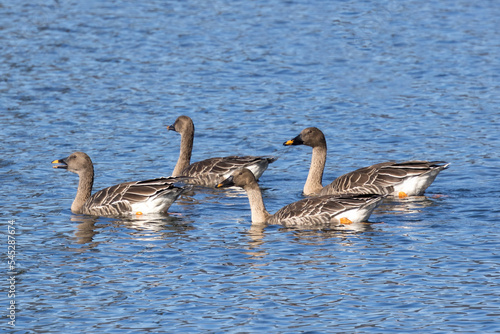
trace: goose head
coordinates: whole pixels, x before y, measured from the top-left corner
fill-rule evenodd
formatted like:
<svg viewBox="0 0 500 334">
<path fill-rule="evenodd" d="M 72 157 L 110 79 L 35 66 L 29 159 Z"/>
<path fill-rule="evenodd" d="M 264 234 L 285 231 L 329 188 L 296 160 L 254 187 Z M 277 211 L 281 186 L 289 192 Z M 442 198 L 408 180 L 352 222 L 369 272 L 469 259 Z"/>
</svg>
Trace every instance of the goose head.
<svg viewBox="0 0 500 334">
<path fill-rule="evenodd" d="M 324 135 L 322 131 L 315 127 L 309 127 L 302 130 L 300 134 L 294 138 L 282 144 L 286 146 L 295 145 L 304 145 L 312 147 L 321 146 L 326 144 L 326 140 Z"/>
<path fill-rule="evenodd" d="M 166 126 L 168 130 L 171 130 L 180 133 L 181 135 L 189 132 L 194 133 L 194 126 L 193 122 L 191 118 L 183 115 L 184 116 L 179 116 L 176 120 L 173 125 Z"/>
<path fill-rule="evenodd" d="M 85 171 L 92 170 L 92 162 L 89 156 L 83 152 L 74 152 L 69 156 L 65 158 L 52 161 L 53 164 L 59 164 L 53 166 L 53 168 L 66 169 L 71 172 L 78 174 L 80 174 Z"/>
<path fill-rule="evenodd" d="M 235 170 L 231 175 L 220 183 L 216 185 L 216 188 L 232 187 L 234 186 L 244 188 L 249 185 L 256 184 L 257 182 L 253 173 L 249 169 L 245 168 L 240 168 Z"/>
</svg>

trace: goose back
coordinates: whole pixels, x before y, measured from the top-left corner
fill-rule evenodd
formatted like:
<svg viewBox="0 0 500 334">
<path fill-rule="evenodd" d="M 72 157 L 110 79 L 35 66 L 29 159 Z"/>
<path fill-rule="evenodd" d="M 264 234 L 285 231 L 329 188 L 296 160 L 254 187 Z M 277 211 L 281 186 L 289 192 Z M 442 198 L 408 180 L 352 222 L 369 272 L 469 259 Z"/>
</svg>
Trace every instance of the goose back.
<svg viewBox="0 0 500 334">
<path fill-rule="evenodd" d="M 441 170 L 448 168 L 449 164 L 442 161 L 407 161 L 402 163 L 392 162 L 385 162 L 362 168 L 343 175 L 339 177 L 320 191 L 318 195 L 333 195 L 342 194 L 347 192 L 355 194 L 383 194 L 396 195 L 401 192 L 405 193 L 408 196 L 421 196 L 434 180 Z"/>
<path fill-rule="evenodd" d="M 198 185 L 205 185 L 212 186 L 219 183 L 231 175 L 236 169 L 244 167 L 249 169 L 258 180 L 263 173 L 267 169 L 268 165 L 277 159 L 273 157 L 241 156 L 229 156 L 227 157 L 217 157 L 208 159 L 193 163 L 181 172 L 181 175 L 189 178 L 187 182 Z"/>
<path fill-rule="evenodd" d="M 179 179 L 170 177 L 168 178 L 159 178 L 148 180 L 122 183 L 98 191 L 87 200 L 83 205 L 81 213 L 90 215 L 107 216 L 117 216 L 126 215 L 131 213 L 136 214 L 166 213 L 168 209 L 179 196 L 187 189 L 174 185 L 175 182 L 179 182 Z"/>
<path fill-rule="evenodd" d="M 369 217 L 385 196 L 371 194 L 367 195 L 350 196 L 346 195 L 342 196 L 334 196 L 330 195 L 307 198 L 290 204 L 282 208 L 272 215 L 268 221 L 271 224 L 279 224 L 290 227 L 299 226 L 310 226 L 335 225 L 341 224 L 341 218 L 345 218 L 352 222 L 362 222 L 367 221 Z"/>
</svg>

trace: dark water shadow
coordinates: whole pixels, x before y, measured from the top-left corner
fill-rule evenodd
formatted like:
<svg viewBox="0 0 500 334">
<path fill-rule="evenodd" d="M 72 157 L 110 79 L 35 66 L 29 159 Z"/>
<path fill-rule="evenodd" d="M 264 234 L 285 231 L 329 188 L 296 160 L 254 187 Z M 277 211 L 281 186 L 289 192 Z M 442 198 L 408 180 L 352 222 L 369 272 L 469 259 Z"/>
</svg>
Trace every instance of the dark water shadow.
<svg viewBox="0 0 500 334">
<path fill-rule="evenodd" d="M 127 233 L 134 237 L 163 238 L 170 237 L 194 229 L 192 222 L 176 215 L 162 214 L 151 215 L 133 216 L 122 218 L 113 218 L 72 214 L 71 221 L 77 223 L 73 237 L 72 237 L 74 244 L 87 246 L 83 248 L 94 248 L 108 238 L 98 241 L 95 240 L 98 235 L 108 230 L 110 234 L 114 233 L 109 229 L 124 229 L 129 230 Z"/>
</svg>

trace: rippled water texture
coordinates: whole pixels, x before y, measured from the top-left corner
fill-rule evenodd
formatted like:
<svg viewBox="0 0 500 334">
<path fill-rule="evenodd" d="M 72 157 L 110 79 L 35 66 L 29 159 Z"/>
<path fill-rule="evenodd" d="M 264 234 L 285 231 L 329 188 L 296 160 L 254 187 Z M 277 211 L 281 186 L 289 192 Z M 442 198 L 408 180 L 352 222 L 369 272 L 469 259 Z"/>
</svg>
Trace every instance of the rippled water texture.
<svg viewBox="0 0 500 334">
<path fill-rule="evenodd" d="M 500 332 L 499 133 L 500 77 L 500 4 L 496 1 L 147 1 L 33 1 L 7 1 L 0 5 L 0 115 L 3 258 L 2 327 L 17 333 L 257 332 L 296 333 Z M 196 132 L 193 161 L 215 156 L 236 154 L 273 155 L 279 158 L 260 179 L 267 208 L 272 212 L 300 198 L 311 155 L 310 147 L 285 147 L 281 145 L 309 125 L 323 129 L 329 148 L 324 184 L 350 170 L 382 161 L 416 159 L 449 161 L 452 165 L 438 176 L 423 198 L 385 202 L 360 231 L 296 230 L 251 225 L 247 198 L 240 191 L 199 191 L 174 203 L 168 216 L 139 220 L 96 218 L 71 214 L 70 207 L 77 187 L 77 175 L 52 168 L 50 162 L 78 150 L 88 152 L 96 166 L 95 191 L 120 182 L 170 175 L 177 160 L 180 136 L 165 129 L 182 113 L 195 119 Z M 10 221 L 15 229 L 16 255 L 15 298 L 7 298 L 7 234 Z M 7 324 L 7 308 L 12 299 L 16 301 L 15 328 Z"/>
</svg>

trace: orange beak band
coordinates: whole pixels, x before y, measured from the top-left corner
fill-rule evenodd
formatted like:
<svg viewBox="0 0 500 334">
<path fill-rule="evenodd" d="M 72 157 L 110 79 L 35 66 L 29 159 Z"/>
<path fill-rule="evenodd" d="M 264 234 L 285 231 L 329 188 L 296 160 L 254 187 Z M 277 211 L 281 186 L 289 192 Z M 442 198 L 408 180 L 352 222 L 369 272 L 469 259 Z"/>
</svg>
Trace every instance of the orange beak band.
<svg viewBox="0 0 500 334">
<path fill-rule="evenodd" d="M 57 159 L 59 160 L 55 160 L 50 163 L 55 164 L 60 164 L 58 165 L 51 166 L 54 168 L 58 168 L 67 169 L 68 167 L 64 160 L 65 159 Z"/>
</svg>

